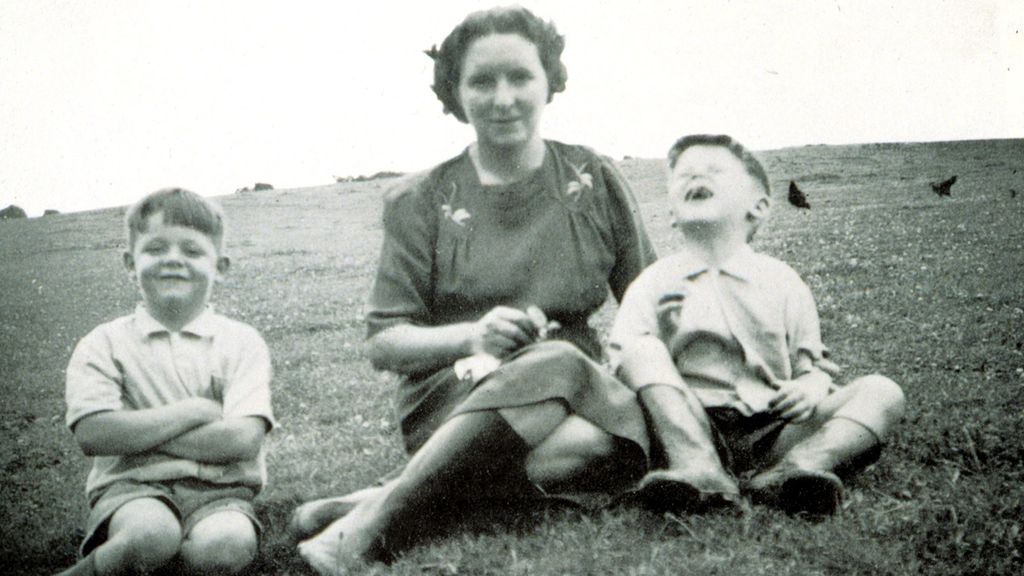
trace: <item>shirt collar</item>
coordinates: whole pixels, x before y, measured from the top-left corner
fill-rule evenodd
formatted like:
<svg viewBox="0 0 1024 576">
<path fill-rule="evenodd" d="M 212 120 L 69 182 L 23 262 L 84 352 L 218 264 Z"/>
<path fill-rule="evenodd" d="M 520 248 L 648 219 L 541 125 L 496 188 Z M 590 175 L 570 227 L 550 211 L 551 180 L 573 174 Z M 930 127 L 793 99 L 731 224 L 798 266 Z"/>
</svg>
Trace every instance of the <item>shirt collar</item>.
<svg viewBox="0 0 1024 576">
<path fill-rule="evenodd" d="M 734 277 L 748 282 L 752 280 L 754 276 L 757 264 L 756 259 L 756 254 L 750 246 L 745 244 L 720 267 L 721 272 Z"/>
<path fill-rule="evenodd" d="M 757 264 L 756 254 L 750 246 L 745 244 L 725 262 L 719 268 L 720 272 L 744 281 L 752 281 Z M 700 259 L 688 255 L 679 260 L 677 272 L 687 278 L 693 278 L 709 270 L 709 266 Z"/>
<path fill-rule="evenodd" d="M 150 314 L 144 303 L 138 303 L 135 312 L 135 323 L 141 335 L 148 337 L 161 333 L 170 333 L 170 330 Z M 212 337 L 214 333 L 214 313 L 211 305 L 207 305 L 199 315 L 180 330 L 180 332 L 194 335 L 200 337 Z"/>
</svg>

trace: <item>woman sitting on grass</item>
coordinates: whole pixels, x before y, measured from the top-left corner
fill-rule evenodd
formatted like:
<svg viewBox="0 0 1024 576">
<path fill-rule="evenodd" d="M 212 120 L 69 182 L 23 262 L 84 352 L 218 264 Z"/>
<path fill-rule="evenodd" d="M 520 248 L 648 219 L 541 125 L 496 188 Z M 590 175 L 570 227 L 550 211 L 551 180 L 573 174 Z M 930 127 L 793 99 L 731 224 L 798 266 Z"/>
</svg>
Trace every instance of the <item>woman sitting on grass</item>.
<svg viewBox="0 0 1024 576">
<path fill-rule="evenodd" d="M 565 41 L 552 26 L 521 7 L 471 13 L 430 55 L 436 64 L 434 90 L 450 114 L 474 127 L 477 139 L 463 153 L 397 186 L 385 199 L 385 237 L 368 316 L 369 354 L 375 367 L 402 374 L 396 404 L 406 449 L 413 456 L 400 474 L 380 487 L 357 492 L 355 509 L 322 529 L 346 510 L 345 500 L 327 499 L 299 507 L 291 527 L 305 538 L 299 552 L 319 573 L 335 574 L 340 562 L 382 560 L 410 541 L 411 526 L 445 513 L 468 510 L 477 500 L 608 489 L 612 477 L 625 485 L 645 472 L 647 441 L 643 416 L 633 393 L 596 363 L 600 355 L 599 339 L 587 320 L 606 300 L 609 286 L 616 299 L 654 256 L 629 187 L 610 162 L 587 148 L 542 139 L 537 127 L 546 104 L 565 87 L 566 72 L 560 58 Z"/>
</svg>

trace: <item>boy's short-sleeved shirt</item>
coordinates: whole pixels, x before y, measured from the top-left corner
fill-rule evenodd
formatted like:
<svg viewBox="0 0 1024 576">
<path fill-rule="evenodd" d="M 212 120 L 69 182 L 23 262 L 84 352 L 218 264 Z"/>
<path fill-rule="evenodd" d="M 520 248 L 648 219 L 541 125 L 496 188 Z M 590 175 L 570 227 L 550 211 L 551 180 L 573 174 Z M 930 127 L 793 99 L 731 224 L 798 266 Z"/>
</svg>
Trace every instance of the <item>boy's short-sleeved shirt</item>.
<svg viewBox="0 0 1024 576">
<path fill-rule="evenodd" d="M 765 411 L 780 382 L 792 379 L 812 369 L 811 362 L 820 360 L 825 350 L 821 341 L 819 318 L 810 290 L 793 269 L 782 261 L 755 252 L 747 245 L 718 269 L 712 269 L 685 250 L 661 259 L 645 269 L 629 288 L 618 311 L 610 336 L 609 353 L 614 368 L 618 369 L 623 345 L 640 336 L 655 336 L 665 343 L 680 373 L 705 406 L 728 406 L 748 415 Z"/>
<path fill-rule="evenodd" d="M 222 404 L 224 418 L 252 416 L 262 418 L 269 429 L 276 426 L 271 407 L 270 384 L 272 373 L 268 348 L 259 333 L 249 325 L 218 315 L 209 308 L 179 332 L 172 333 L 149 314 L 141 303 L 134 313 L 100 325 L 79 342 L 69 362 L 66 383 L 66 425 L 72 429 L 82 418 L 105 411 L 155 408 L 195 396 L 213 399 Z M 220 484 L 240 483 L 261 489 L 267 479 L 263 448 L 254 459 L 221 465 L 202 463 L 157 452 L 95 457 L 85 488 L 91 500 L 96 491 L 118 480 L 159 481 L 187 478 L 196 478 Z"/>
</svg>

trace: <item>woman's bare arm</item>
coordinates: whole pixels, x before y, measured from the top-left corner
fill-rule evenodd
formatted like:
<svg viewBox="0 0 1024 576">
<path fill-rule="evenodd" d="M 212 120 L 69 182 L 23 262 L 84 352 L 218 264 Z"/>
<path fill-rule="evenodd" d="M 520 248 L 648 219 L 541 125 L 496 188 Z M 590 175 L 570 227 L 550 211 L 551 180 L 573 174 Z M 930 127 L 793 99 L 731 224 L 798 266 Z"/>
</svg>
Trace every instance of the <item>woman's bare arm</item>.
<svg viewBox="0 0 1024 576">
<path fill-rule="evenodd" d="M 431 327 L 402 324 L 391 327 L 372 337 L 368 343 L 368 354 L 375 368 L 403 374 L 413 374 L 441 368 L 471 354 L 486 353 L 501 358 L 518 349 L 537 340 L 539 336 L 541 327 L 523 310 L 499 306 L 491 310 L 478 321 Z"/>
</svg>

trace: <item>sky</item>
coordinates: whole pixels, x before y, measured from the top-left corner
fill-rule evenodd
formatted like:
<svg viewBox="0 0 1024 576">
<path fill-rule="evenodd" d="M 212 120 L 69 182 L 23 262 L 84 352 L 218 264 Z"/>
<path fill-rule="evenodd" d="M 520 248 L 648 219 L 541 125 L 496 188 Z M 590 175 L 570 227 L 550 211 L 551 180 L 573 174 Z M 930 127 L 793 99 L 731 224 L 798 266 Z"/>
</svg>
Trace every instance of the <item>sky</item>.
<svg viewBox="0 0 1024 576">
<path fill-rule="evenodd" d="M 34 217 L 47 209 L 69 212 L 129 204 L 151 190 L 174 185 L 215 197 L 261 181 L 283 188 L 329 184 L 336 177 L 422 170 L 461 152 L 474 138 L 472 129 L 446 114 L 430 89 L 433 63 L 422 51 L 440 42 L 468 12 L 496 5 L 495 1 L 301 1 L 4 0 L 0 5 L 0 207 L 15 203 Z M 554 23 L 566 39 L 567 88 L 544 111 L 543 137 L 588 145 L 609 156 L 661 157 L 676 137 L 693 132 L 729 133 L 757 151 L 802 145 L 1024 137 L 1024 2 L 1017 0 L 741 0 L 709 2 L 688 0 L 524 0 L 519 3 Z"/>
</svg>

